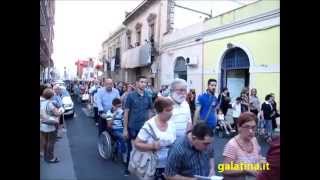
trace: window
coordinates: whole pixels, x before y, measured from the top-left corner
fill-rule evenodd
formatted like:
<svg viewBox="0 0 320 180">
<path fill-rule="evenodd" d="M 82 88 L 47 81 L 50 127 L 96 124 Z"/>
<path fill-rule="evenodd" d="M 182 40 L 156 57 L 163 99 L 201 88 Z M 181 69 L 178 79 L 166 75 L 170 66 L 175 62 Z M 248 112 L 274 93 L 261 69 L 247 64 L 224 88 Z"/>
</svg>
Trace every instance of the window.
<svg viewBox="0 0 320 180">
<path fill-rule="evenodd" d="M 149 25 L 149 40 L 152 39 L 154 39 L 155 30 L 155 26 L 153 22 L 152 24 Z"/>
<path fill-rule="evenodd" d="M 140 46 L 141 42 L 141 30 L 139 30 L 138 32 L 137 30 L 136 42 L 136 46 Z"/>
<path fill-rule="evenodd" d="M 129 35 L 127 35 L 127 47 L 128 49 L 132 48 L 131 43 L 131 34 Z"/>
<path fill-rule="evenodd" d="M 135 27 L 136 31 L 136 42 L 135 46 L 140 46 L 141 44 L 141 37 L 142 39 L 141 34 L 142 24 L 141 23 L 137 23 Z"/>
</svg>

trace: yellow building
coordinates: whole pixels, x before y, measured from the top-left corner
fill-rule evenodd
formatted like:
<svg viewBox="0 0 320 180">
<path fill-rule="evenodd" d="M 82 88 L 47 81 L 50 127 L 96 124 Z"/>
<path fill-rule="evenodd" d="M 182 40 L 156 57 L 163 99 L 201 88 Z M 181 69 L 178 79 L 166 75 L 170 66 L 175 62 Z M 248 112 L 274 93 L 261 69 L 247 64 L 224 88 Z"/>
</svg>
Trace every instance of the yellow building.
<svg viewBox="0 0 320 180">
<path fill-rule="evenodd" d="M 204 32 L 203 45 L 203 82 L 202 89 L 205 90 L 207 81 L 210 77 L 218 80 L 218 85 L 217 89 L 220 90 L 224 87 L 228 88 L 233 99 L 240 95 L 240 92 L 243 87 L 256 88 L 260 99 L 263 103 L 266 94 L 271 93 L 275 93 L 276 101 L 280 104 L 280 23 L 280 2 L 276 0 L 261 0 L 256 2 L 228 12 L 213 18 L 204 23 L 209 28 Z"/>
</svg>

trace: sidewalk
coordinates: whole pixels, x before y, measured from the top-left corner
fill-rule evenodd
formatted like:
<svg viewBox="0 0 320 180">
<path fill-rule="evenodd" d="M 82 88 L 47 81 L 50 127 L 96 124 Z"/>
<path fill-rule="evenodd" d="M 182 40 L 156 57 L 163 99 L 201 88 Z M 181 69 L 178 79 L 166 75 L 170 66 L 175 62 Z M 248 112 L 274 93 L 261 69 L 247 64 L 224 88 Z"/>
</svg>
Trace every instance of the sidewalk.
<svg viewBox="0 0 320 180">
<path fill-rule="evenodd" d="M 75 175 L 73 162 L 70 149 L 69 143 L 66 132 L 64 133 L 60 133 L 63 134 L 63 138 L 60 139 L 56 142 L 55 147 L 55 154 L 60 160 L 60 162 L 55 164 L 49 164 L 45 162 L 44 161 L 42 157 L 40 160 L 40 180 L 77 180 L 76 176 Z"/>
</svg>

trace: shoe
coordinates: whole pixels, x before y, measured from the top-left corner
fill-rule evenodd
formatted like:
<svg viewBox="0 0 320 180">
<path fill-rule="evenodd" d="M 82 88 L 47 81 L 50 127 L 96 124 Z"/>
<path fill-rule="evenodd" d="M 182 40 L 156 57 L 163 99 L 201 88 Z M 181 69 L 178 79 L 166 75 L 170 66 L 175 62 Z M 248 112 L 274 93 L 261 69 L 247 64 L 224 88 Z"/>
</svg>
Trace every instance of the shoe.
<svg viewBox="0 0 320 180">
<path fill-rule="evenodd" d="M 61 131 L 63 132 L 67 132 L 66 128 L 62 128 Z"/>
<path fill-rule="evenodd" d="M 225 133 L 228 135 L 230 135 L 230 133 L 228 132 Z"/>
<path fill-rule="evenodd" d="M 98 123 L 95 123 L 96 126 L 98 126 Z"/>
<path fill-rule="evenodd" d="M 40 152 L 40 157 L 44 157 L 44 152 Z"/>
<path fill-rule="evenodd" d="M 61 139 L 62 137 L 61 136 L 57 136 L 56 139 Z"/>
<path fill-rule="evenodd" d="M 51 163 L 57 163 L 61 161 L 56 157 L 57 158 L 55 158 L 51 160 L 47 160 L 46 162 Z"/>
<path fill-rule="evenodd" d="M 236 132 L 236 130 L 232 129 L 231 132 Z"/>
<path fill-rule="evenodd" d="M 130 174 L 130 172 L 126 169 L 124 172 L 124 176 L 129 176 Z"/>
</svg>

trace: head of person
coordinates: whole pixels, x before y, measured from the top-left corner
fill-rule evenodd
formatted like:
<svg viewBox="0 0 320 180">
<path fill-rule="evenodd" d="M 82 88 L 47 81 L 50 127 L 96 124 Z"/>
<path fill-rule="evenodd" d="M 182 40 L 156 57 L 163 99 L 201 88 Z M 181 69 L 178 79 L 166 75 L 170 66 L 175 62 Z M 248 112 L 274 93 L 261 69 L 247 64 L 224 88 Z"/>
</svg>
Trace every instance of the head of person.
<svg viewBox="0 0 320 180">
<path fill-rule="evenodd" d="M 115 111 L 116 110 L 122 107 L 122 103 L 120 99 L 119 98 L 114 98 L 116 99 L 113 99 L 112 103 L 112 107 Z"/>
<path fill-rule="evenodd" d="M 144 76 L 139 76 L 138 78 L 137 76 L 136 83 L 136 88 L 142 91 L 144 91 L 145 87 L 146 89 L 147 82 L 147 78 Z"/>
<path fill-rule="evenodd" d="M 256 96 L 257 95 L 257 91 L 256 88 L 252 88 L 251 90 L 251 94 L 252 96 Z"/>
<path fill-rule="evenodd" d="M 57 84 L 53 86 L 53 90 L 55 94 L 60 95 L 61 93 L 61 89 L 59 85 Z"/>
<path fill-rule="evenodd" d="M 255 135 L 256 127 L 256 123 L 257 117 L 254 113 L 250 112 L 243 112 L 239 117 L 237 122 L 237 126 L 239 131 L 239 134 L 240 138 L 246 141 L 250 141 Z"/>
<path fill-rule="evenodd" d="M 173 80 L 170 85 L 170 94 L 173 100 L 179 104 L 181 104 L 185 99 L 186 101 L 187 93 L 187 82 L 183 79 L 181 79 L 177 78 Z"/>
<path fill-rule="evenodd" d="M 47 88 L 45 89 L 44 90 L 42 96 L 44 98 L 47 100 L 51 99 L 54 95 L 54 92 L 52 88 Z"/>
<path fill-rule="evenodd" d="M 275 94 L 274 93 L 270 93 L 272 101 L 276 100 L 275 99 Z"/>
<path fill-rule="evenodd" d="M 273 100 L 273 96 L 270 94 L 269 94 L 265 96 L 265 101 L 270 102 L 274 101 Z"/>
<path fill-rule="evenodd" d="M 208 86 L 207 90 L 212 93 L 215 93 L 216 88 L 217 84 L 217 83 L 216 79 L 209 79 L 207 84 Z"/>
<path fill-rule="evenodd" d="M 227 87 L 224 87 L 222 91 L 223 94 L 227 95 L 228 93 L 229 92 Z"/>
<path fill-rule="evenodd" d="M 213 143 L 213 132 L 211 128 L 205 123 L 201 122 L 201 123 L 196 124 L 191 131 L 192 144 L 195 149 L 199 151 L 205 151 L 209 146 L 209 145 Z"/>
<path fill-rule="evenodd" d="M 44 84 L 40 84 L 40 95 L 41 97 L 43 95 L 43 91 L 48 87 Z"/>
<path fill-rule="evenodd" d="M 129 84 L 125 83 L 122 88 L 123 92 L 129 91 L 128 90 L 128 85 Z"/>
<path fill-rule="evenodd" d="M 105 83 L 104 83 L 106 90 L 110 92 L 111 90 L 112 92 L 113 85 L 114 87 L 113 80 L 109 78 L 107 79 L 105 79 Z"/>
<path fill-rule="evenodd" d="M 241 103 L 242 99 L 241 97 L 237 97 L 236 99 L 236 103 L 239 104 Z"/>
<path fill-rule="evenodd" d="M 164 121 L 168 121 L 171 117 L 172 116 L 173 104 L 174 104 L 170 98 L 164 97 L 157 97 L 155 101 L 154 106 L 160 120 Z"/>
<path fill-rule="evenodd" d="M 218 114 L 221 114 L 219 115 L 223 114 L 222 110 L 220 109 L 218 109 Z"/>
<path fill-rule="evenodd" d="M 245 95 L 249 95 L 249 88 L 248 87 L 244 87 L 241 92 L 241 94 L 244 93 Z"/>
</svg>

